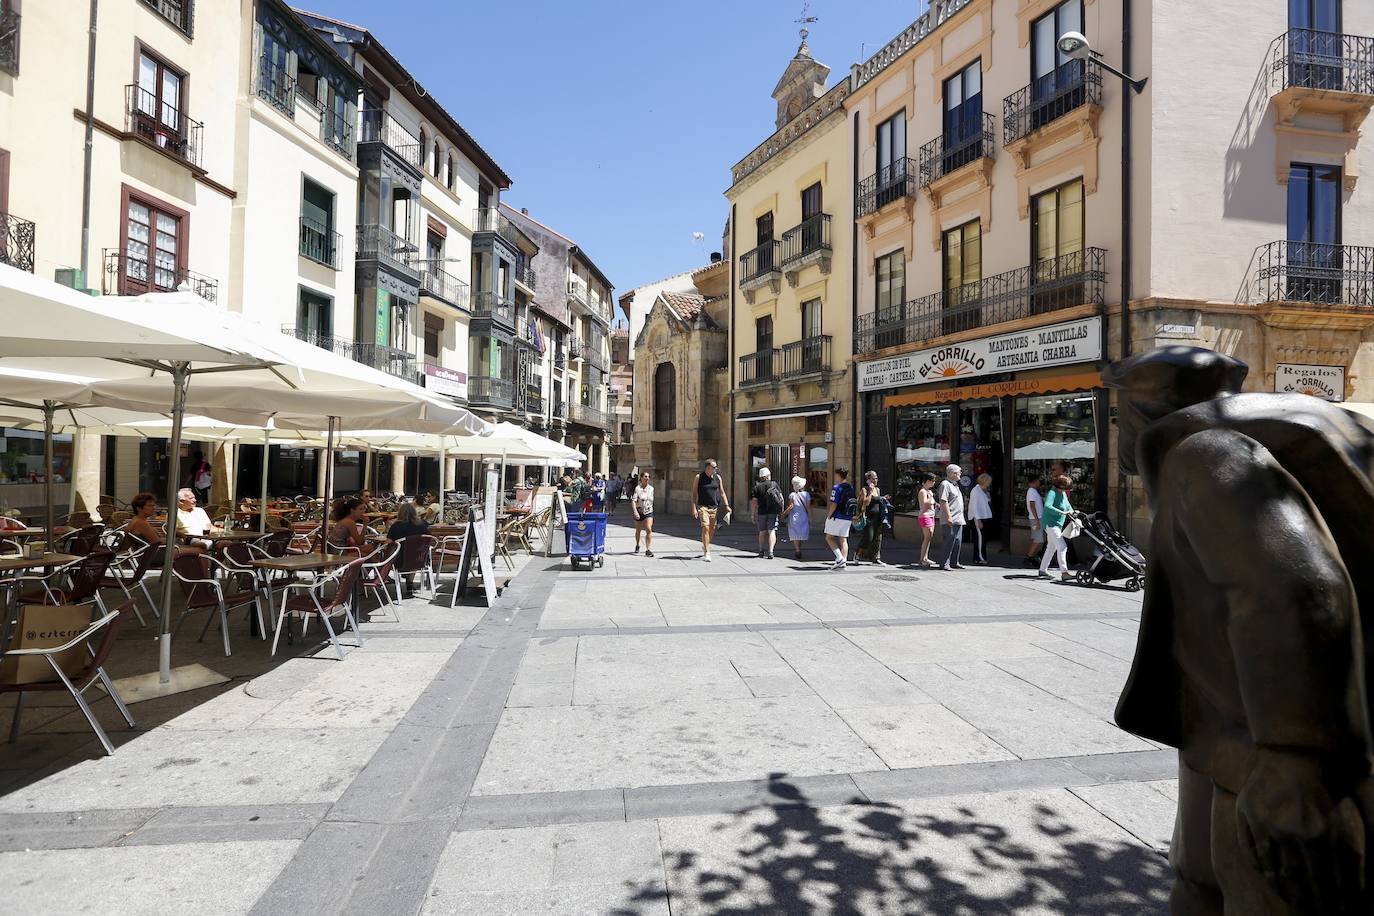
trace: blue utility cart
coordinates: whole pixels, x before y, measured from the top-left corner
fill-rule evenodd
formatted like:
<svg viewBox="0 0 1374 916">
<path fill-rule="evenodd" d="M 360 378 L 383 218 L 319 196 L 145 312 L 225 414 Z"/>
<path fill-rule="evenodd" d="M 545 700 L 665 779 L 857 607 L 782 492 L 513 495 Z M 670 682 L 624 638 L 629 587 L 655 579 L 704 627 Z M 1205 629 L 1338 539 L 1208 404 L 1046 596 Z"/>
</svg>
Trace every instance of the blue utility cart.
<svg viewBox="0 0 1374 916">
<path fill-rule="evenodd" d="M 567 551 L 574 569 L 579 568 L 581 562 L 586 561 L 589 567 L 599 567 L 604 565 L 605 544 L 608 514 L 604 513 L 590 512 L 568 513 L 565 529 Z"/>
</svg>

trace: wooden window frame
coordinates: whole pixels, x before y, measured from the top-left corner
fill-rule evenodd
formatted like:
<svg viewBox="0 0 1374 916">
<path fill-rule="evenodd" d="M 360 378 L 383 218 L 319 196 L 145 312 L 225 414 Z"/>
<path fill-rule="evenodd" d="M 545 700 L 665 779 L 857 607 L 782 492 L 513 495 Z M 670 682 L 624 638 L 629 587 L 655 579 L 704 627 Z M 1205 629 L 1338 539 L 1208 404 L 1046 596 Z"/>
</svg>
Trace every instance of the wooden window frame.
<svg viewBox="0 0 1374 916">
<path fill-rule="evenodd" d="M 188 136 L 188 113 L 190 109 L 190 76 L 188 72 L 168 59 L 142 40 L 135 39 L 132 85 L 141 90 L 140 80 L 142 58 L 147 57 L 157 65 L 155 112 L 149 113 L 138 106 L 139 99 L 134 100 L 134 107 L 138 114 L 150 118 L 157 133 L 166 130 L 179 140 L 185 140 Z M 178 77 L 179 85 L 177 108 L 178 126 L 174 132 L 161 119 L 163 71 L 171 72 Z"/>
<path fill-rule="evenodd" d="M 182 275 L 188 268 L 188 258 L 190 243 L 190 212 L 130 186 L 126 183 L 121 185 L 120 210 L 120 271 L 118 287 L 122 293 L 126 290 L 128 258 L 128 219 L 129 204 L 136 201 L 154 212 L 161 212 L 176 219 L 178 223 L 178 245 L 175 264 L 177 273 Z M 155 291 L 159 288 L 150 279 L 153 275 L 156 244 L 155 236 L 150 238 L 149 271 L 150 280 L 147 285 L 147 291 Z M 150 230 L 155 234 L 157 221 L 150 219 Z"/>
</svg>

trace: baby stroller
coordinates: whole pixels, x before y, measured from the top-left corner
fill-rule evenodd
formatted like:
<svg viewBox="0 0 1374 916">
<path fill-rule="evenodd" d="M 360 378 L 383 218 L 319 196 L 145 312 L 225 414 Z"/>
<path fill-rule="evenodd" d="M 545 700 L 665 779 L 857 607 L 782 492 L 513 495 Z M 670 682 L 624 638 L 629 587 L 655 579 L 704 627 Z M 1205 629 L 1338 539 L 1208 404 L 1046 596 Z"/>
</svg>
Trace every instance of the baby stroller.
<svg viewBox="0 0 1374 916">
<path fill-rule="evenodd" d="M 1087 585 L 1125 580 L 1125 587 L 1130 591 L 1138 591 L 1142 588 L 1147 559 L 1115 528 L 1104 511 L 1090 514 L 1074 512 L 1073 517 L 1082 524 L 1082 533 L 1095 544 L 1092 561 L 1077 572 L 1077 579 L 1080 584 Z"/>
</svg>

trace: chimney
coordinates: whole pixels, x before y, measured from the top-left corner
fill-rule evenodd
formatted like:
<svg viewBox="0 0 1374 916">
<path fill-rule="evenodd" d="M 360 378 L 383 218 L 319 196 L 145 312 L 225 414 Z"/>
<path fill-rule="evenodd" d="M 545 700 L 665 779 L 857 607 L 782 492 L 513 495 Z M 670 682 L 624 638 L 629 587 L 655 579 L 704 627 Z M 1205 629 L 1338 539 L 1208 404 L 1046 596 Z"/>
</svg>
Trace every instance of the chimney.
<svg viewBox="0 0 1374 916">
<path fill-rule="evenodd" d="M 520 211 L 522 215 L 527 216 L 529 212 L 527 207 L 522 207 Z"/>
<path fill-rule="evenodd" d="M 710 263 L 713 264 L 719 263 L 722 259 L 722 254 L 719 252 L 712 252 L 710 256 Z"/>
</svg>

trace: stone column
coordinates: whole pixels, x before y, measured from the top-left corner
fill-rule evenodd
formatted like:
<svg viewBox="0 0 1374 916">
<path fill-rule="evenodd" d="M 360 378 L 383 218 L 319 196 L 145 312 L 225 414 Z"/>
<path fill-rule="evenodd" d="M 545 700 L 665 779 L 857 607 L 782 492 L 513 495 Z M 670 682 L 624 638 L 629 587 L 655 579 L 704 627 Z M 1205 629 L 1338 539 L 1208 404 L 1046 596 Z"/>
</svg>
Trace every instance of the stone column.
<svg viewBox="0 0 1374 916">
<path fill-rule="evenodd" d="M 100 520 L 97 509 L 100 495 L 100 479 L 102 464 L 101 435 L 84 432 L 73 436 L 73 476 L 69 511 L 75 511 L 83 507 L 94 521 Z"/>
<path fill-rule="evenodd" d="M 392 467 L 390 486 L 390 491 L 397 494 L 405 493 L 405 467 L 406 457 L 400 454 L 393 455 L 391 467 Z"/>
<path fill-rule="evenodd" d="M 316 459 L 317 471 L 316 488 L 318 497 L 322 499 L 326 498 L 325 487 L 326 480 L 325 478 L 327 449 L 316 449 Z"/>
</svg>

